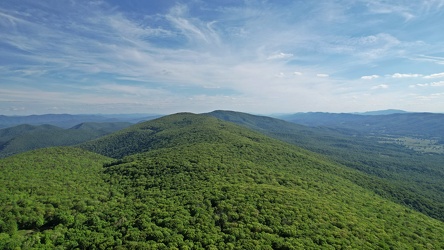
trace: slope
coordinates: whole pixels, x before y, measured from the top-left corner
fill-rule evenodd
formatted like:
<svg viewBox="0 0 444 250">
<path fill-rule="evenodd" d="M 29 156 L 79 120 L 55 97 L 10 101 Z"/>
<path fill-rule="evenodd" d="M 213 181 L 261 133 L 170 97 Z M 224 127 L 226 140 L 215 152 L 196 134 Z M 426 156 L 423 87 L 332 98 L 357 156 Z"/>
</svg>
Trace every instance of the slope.
<svg viewBox="0 0 444 250">
<path fill-rule="evenodd" d="M 64 129 L 50 125 L 43 125 L 35 126 L 25 124 L 3 129 L 0 130 L 0 157 L 4 157 L 18 153 L 40 148 L 55 146 L 66 146 L 73 145 L 88 141 L 124 128 L 133 125 L 129 123 L 113 122 L 111 123 L 81 123 L 69 129 Z"/>
<path fill-rule="evenodd" d="M 440 232 L 443 224 L 388 201 L 342 177 L 345 176 L 363 176 L 357 172 L 329 162 L 319 156 L 229 123 L 201 115 L 179 114 L 134 126 L 118 133 L 105 137 L 83 146 L 117 158 L 126 157 L 108 165 L 106 173 L 110 174 L 110 182 L 121 187 L 126 196 L 141 203 L 136 217 L 150 218 L 150 222 L 144 223 L 136 229 L 134 239 L 148 237 L 151 241 L 145 247 L 175 244 L 174 240 L 180 240 L 182 244 L 196 244 L 201 247 L 214 247 L 224 248 L 231 246 L 242 248 L 265 246 L 281 249 L 285 246 L 316 247 L 323 244 L 338 247 L 347 245 L 362 248 L 370 248 L 373 244 L 400 248 L 413 245 L 414 234 L 398 238 L 398 232 L 406 233 L 403 223 L 422 225 L 426 221 Z M 170 239 L 165 239 L 161 235 L 175 235 Z M 144 230 L 149 230 L 148 236 Z"/>
<path fill-rule="evenodd" d="M 110 160 L 106 157 L 76 148 L 60 147 L 40 149 L 5 158 L 0 160 L 0 249 L 21 249 L 41 248 L 45 245 L 49 246 L 69 240 L 64 237 L 73 237 L 80 232 L 67 232 L 69 224 L 86 222 L 95 213 L 100 206 L 101 201 L 109 198 L 109 186 L 103 180 L 100 174 L 104 163 Z M 98 233 L 90 233 L 92 237 L 100 238 Z"/>
<path fill-rule="evenodd" d="M 369 189 L 391 200 L 419 211 L 437 219 L 444 221 L 444 182 L 444 173 L 443 169 L 444 155 L 431 155 L 418 153 L 400 146 L 391 144 L 381 144 L 378 138 L 370 138 L 358 135 L 350 136 L 329 128 L 313 128 L 299 125 L 273 118 L 230 111 L 215 111 L 207 114 L 214 117 L 239 124 L 270 136 L 327 156 L 334 161 L 368 174 L 367 178 L 357 175 L 349 176 L 352 181 L 359 185 Z"/>
<path fill-rule="evenodd" d="M 220 128 L 216 121 L 209 119 L 205 116 L 195 115 L 188 113 L 182 113 L 172 116 L 167 116 L 147 122 L 140 123 L 107 136 L 102 137 L 88 142 L 82 143 L 79 147 L 104 155 L 115 158 L 120 158 L 129 155 L 143 152 L 154 149 L 166 147 L 170 147 L 181 144 L 194 144 L 196 141 L 207 140 L 214 137 L 207 131 L 211 129 L 213 133 L 217 134 Z M 219 126 L 225 126 L 228 124 L 223 124 Z M 202 126 L 195 125 L 202 124 Z M 223 138 L 219 138 L 221 141 Z"/>
</svg>

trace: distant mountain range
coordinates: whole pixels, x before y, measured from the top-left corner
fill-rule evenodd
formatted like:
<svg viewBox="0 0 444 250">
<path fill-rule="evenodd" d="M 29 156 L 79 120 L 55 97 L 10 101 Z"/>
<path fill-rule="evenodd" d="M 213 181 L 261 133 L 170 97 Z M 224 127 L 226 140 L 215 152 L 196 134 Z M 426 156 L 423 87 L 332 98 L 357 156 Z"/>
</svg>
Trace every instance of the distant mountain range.
<svg viewBox="0 0 444 250">
<path fill-rule="evenodd" d="M 125 122 L 136 123 L 153 119 L 163 116 L 162 115 L 152 114 L 132 114 L 126 115 L 122 114 L 110 115 L 82 115 L 60 114 L 46 114 L 44 115 L 14 116 L 8 116 L 0 115 L 0 128 L 10 127 L 23 124 L 34 125 L 41 125 L 45 124 L 52 125 L 62 128 L 70 128 L 80 123 L 89 122 Z"/>
<path fill-rule="evenodd" d="M 380 115 L 373 114 L 371 115 L 365 115 L 345 113 L 328 113 L 315 112 L 311 113 L 298 113 L 291 115 L 285 115 L 278 118 L 305 126 L 316 127 L 325 127 L 337 129 L 351 133 L 355 133 L 382 135 L 410 136 L 429 139 L 436 139 L 443 143 L 444 141 L 444 114 L 434 113 L 411 113 L 405 112 Z"/>
<path fill-rule="evenodd" d="M 132 123 L 122 122 L 103 122 L 99 123 L 95 122 L 85 122 L 72 127 L 73 128 L 66 129 L 51 125 L 32 125 L 24 124 L 2 129 L 0 129 L 0 158 L 34 149 L 56 146 L 67 146 L 77 144 L 94 139 L 127 127 L 133 124 Z"/>
<path fill-rule="evenodd" d="M 393 114 L 408 113 L 412 113 L 407 111 L 402 110 L 392 109 L 386 109 L 388 110 L 383 110 L 373 111 L 361 112 L 355 113 L 353 114 L 370 115 L 388 115 Z"/>
</svg>

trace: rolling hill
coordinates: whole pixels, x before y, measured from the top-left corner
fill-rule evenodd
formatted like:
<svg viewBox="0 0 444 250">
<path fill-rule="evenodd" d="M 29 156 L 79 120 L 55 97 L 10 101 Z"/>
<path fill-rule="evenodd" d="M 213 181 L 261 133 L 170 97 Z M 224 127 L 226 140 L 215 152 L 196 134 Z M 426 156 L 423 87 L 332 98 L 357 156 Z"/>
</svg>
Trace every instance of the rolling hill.
<svg viewBox="0 0 444 250">
<path fill-rule="evenodd" d="M 412 208 L 440 220 L 444 221 L 444 181 L 444 173 L 443 169 L 444 155 L 440 154 L 424 154 L 399 145 L 381 143 L 380 138 L 356 135 L 352 136 L 339 130 L 323 127 L 309 127 L 269 117 L 230 111 L 215 111 L 205 115 L 207 115 L 238 124 L 283 141 L 302 147 L 306 149 L 326 156 L 331 160 L 367 174 L 368 178 L 357 178 L 356 174 L 350 179 L 360 186 L 370 189 L 382 196 L 398 203 Z"/>
<path fill-rule="evenodd" d="M 123 122 L 136 123 L 153 119 L 160 117 L 162 115 L 152 114 L 112 114 L 90 115 L 83 115 L 61 114 L 46 114 L 42 115 L 14 116 L 0 115 L 0 129 L 5 128 L 12 127 L 25 124 L 37 126 L 40 125 L 51 125 L 66 129 L 74 126 L 81 123 L 106 123 Z"/>
<path fill-rule="evenodd" d="M 100 137 L 132 125 L 131 123 L 115 122 L 109 123 L 82 123 L 68 129 L 61 128 L 51 125 L 39 125 L 37 126 L 25 124 L 3 129 L 0 129 L 0 158 L 26 151 L 41 148 L 55 146 L 65 146 L 74 145 Z"/>
<path fill-rule="evenodd" d="M 6 249 L 27 248 L 134 249 L 327 249 L 331 248 L 372 249 L 410 249 L 416 248 L 443 249 L 444 223 L 390 201 L 349 180 L 355 176 L 367 177 L 363 173 L 333 162 L 322 156 L 231 123 L 205 115 L 181 113 L 142 123 L 83 144 L 78 148 L 50 148 L 27 152 L 0 160 L 1 181 L 0 247 Z M 111 156 L 114 160 L 95 153 Z"/>
</svg>

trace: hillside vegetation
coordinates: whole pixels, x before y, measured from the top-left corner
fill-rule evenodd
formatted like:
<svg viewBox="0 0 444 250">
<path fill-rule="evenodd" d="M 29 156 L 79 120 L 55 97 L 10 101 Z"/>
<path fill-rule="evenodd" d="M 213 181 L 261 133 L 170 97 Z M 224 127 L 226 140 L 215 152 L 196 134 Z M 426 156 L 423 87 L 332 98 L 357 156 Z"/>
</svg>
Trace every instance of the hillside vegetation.
<svg viewBox="0 0 444 250">
<path fill-rule="evenodd" d="M 387 200 L 343 177 L 364 174 L 331 162 L 321 156 L 230 123 L 203 115 L 177 114 L 137 125 L 82 145 L 82 147 L 115 157 L 115 160 L 76 148 L 51 148 L 28 152 L 0 160 L 1 215 L 0 248 L 6 249 L 23 248 L 100 249 L 329 249 L 333 248 L 372 249 L 439 249 L 443 248 L 444 223 Z"/>
<path fill-rule="evenodd" d="M 75 148 L 53 148 L 41 149 L 20 154 L 0 160 L 0 249 L 26 249 L 43 248 L 50 249 L 58 245 L 68 248 L 78 245 L 76 239 L 83 238 L 102 240 L 99 233 L 95 231 L 79 229 L 77 225 L 90 224 L 102 206 L 102 202 L 109 200 L 109 186 L 102 178 L 103 164 L 110 161 L 110 158 Z"/>
<path fill-rule="evenodd" d="M 363 187 L 372 190 L 378 194 L 398 203 L 412 208 L 437 219 L 444 221 L 444 171 L 444 155 L 419 153 L 402 146 L 391 144 L 381 143 L 379 138 L 355 135 L 351 136 L 331 128 L 314 128 L 300 125 L 273 118 L 230 111 L 215 111 L 207 114 L 212 116 L 244 126 L 270 136 L 321 154 L 334 161 L 367 174 L 365 178 L 359 175 L 343 176 Z"/>
<path fill-rule="evenodd" d="M 55 146 L 66 146 L 73 145 L 88 141 L 130 126 L 131 123 L 116 122 L 102 123 L 96 123 L 91 122 L 87 123 L 82 123 L 68 129 L 65 129 L 50 125 L 41 125 L 37 126 L 25 124 L 3 129 L 0 129 L 0 158 L 26 151 L 41 148 Z"/>
</svg>

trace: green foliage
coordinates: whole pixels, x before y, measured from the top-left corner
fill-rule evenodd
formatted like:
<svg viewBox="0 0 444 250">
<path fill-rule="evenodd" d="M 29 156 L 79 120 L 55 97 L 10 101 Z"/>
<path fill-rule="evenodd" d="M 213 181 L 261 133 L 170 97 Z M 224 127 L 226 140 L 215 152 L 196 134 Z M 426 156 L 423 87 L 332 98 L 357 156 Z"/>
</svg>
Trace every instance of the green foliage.
<svg viewBox="0 0 444 250">
<path fill-rule="evenodd" d="M 342 248 L 361 249 L 443 249 L 444 223 L 389 201 L 343 177 L 363 174 L 332 162 L 318 155 L 235 125 L 202 115 L 178 114 L 138 125 L 82 146 L 106 153 L 117 158 L 113 160 L 78 148 L 49 148 L 25 153 L 0 160 L 1 215 L 0 248 L 121 249 L 338 249 Z"/>
<path fill-rule="evenodd" d="M 432 154 L 422 154 L 398 145 L 380 143 L 379 137 L 358 134 L 354 131 L 353 136 L 327 128 L 311 128 L 268 117 L 258 116 L 243 113 L 228 111 L 215 111 L 207 114 L 221 119 L 239 124 L 267 135 L 324 155 L 334 161 L 360 171 L 362 173 L 342 176 L 365 188 L 372 190 L 379 195 L 428 215 L 444 222 L 444 172 L 443 167 L 444 155 Z M 301 114 L 302 118 L 309 115 L 315 122 L 317 117 L 319 122 L 337 124 L 350 122 L 358 119 L 375 119 L 375 116 L 364 116 L 347 114 L 314 114 Z M 405 115 L 410 115 L 414 117 L 426 118 L 430 116 L 435 119 L 441 119 L 441 115 L 436 116 L 432 114 L 404 114 L 402 118 L 407 119 Z M 427 124 L 431 131 L 443 124 L 430 125 L 437 121 L 432 119 L 432 122 L 425 120 L 418 124 Z M 397 115 L 390 117 L 382 116 L 394 125 Z M 411 124 L 401 120 L 398 125 Z M 380 119 L 377 127 L 381 127 L 382 122 Z M 362 130 L 367 129 L 356 126 Z"/>
<path fill-rule="evenodd" d="M 34 149 L 55 146 L 66 146 L 73 145 L 88 141 L 124 128 L 132 124 L 128 123 L 118 122 L 102 123 L 81 123 L 69 129 L 63 129 L 55 126 L 49 125 L 31 126 L 33 125 L 21 125 L 9 128 L 0 129 L 0 157 L 4 157 Z"/>
<path fill-rule="evenodd" d="M 77 216 L 81 213 L 86 217 L 94 211 L 94 206 L 99 206 L 101 201 L 107 198 L 109 194 L 108 187 L 99 174 L 104 163 L 110 160 L 106 157 L 75 148 L 49 148 L 24 153 L 19 155 L 6 158 L 0 161 L 0 205 L 0 232 L 3 236 L 0 244 L 6 244 L 0 249 L 14 249 L 14 246 L 27 246 L 42 247 L 46 245 L 60 244 L 64 240 L 66 227 L 74 227 Z"/>
</svg>

